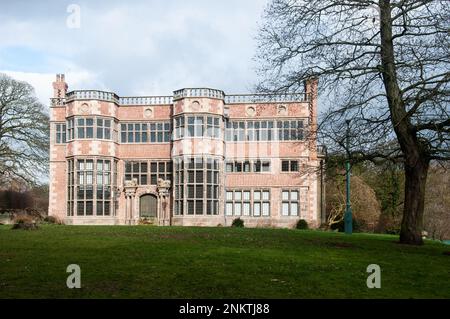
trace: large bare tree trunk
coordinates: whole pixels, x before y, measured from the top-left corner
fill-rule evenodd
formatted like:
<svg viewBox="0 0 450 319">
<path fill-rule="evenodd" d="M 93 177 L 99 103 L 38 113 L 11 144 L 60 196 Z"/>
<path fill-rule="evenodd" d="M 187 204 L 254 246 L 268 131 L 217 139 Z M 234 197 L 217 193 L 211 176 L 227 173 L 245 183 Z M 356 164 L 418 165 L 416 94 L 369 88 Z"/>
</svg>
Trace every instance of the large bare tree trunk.
<svg viewBox="0 0 450 319">
<path fill-rule="evenodd" d="M 398 82 L 395 65 L 394 50 L 394 45 L 392 35 L 392 26 L 391 5 L 390 0 L 379 0 L 380 14 L 381 58 L 383 81 L 390 111 L 392 124 L 405 159 L 405 196 L 403 217 L 400 234 L 400 243 L 419 245 L 423 244 L 422 235 L 423 217 L 426 179 L 429 165 L 429 161 L 426 151 L 426 145 L 418 139 L 417 134 L 410 122 Z"/>
<path fill-rule="evenodd" d="M 414 165 L 410 165 L 410 163 L 405 163 L 405 194 L 404 209 L 400 235 L 400 242 L 402 243 L 419 245 L 423 244 L 422 236 L 423 218 L 426 182 L 429 165 L 428 161 L 424 161 L 418 160 Z"/>
</svg>

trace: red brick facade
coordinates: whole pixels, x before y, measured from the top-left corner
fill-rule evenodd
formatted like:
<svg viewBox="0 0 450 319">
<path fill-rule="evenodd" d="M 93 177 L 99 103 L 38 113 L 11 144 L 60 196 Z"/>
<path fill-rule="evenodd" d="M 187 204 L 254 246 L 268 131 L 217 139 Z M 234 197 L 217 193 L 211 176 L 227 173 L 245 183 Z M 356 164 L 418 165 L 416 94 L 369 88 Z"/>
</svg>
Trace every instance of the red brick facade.
<svg viewBox="0 0 450 319">
<path fill-rule="evenodd" d="M 240 217 L 248 227 L 293 227 L 299 219 L 306 219 L 312 228 L 320 225 L 323 214 L 322 154 L 318 152 L 315 134 L 317 126 L 317 79 L 305 82 L 305 93 L 285 95 L 226 95 L 221 90 L 205 89 L 184 89 L 175 91 L 173 96 L 157 97 L 120 97 L 113 93 L 97 91 L 68 91 L 64 75 L 57 75 L 51 107 L 50 190 L 49 214 L 60 218 L 68 224 L 92 224 L 96 225 L 135 224 L 144 221 L 161 225 L 214 226 L 231 224 L 234 219 Z"/>
</svg>

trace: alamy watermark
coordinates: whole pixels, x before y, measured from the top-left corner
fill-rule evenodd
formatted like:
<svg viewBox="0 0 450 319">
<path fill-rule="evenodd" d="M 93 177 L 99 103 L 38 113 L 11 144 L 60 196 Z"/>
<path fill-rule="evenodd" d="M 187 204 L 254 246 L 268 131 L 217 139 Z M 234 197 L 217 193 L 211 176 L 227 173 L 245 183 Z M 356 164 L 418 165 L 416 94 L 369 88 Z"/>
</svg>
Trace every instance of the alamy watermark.
<svg viewBox="0 0 450 319">
<path fill-rule="evenodd" d="M 81 26 L 81 8 L 79 5 L 75 4 L 72 4 L 68 5 L 66 10 L 69 14 L 66 20 L 66 26 L 70 29 L 79 29 Z"/>
<path fill-rule="evenodd" d="M 381 269 L 379 265 L 375 264 L 369 264 L 365 272 L 370 273 L 366 281 L 366 284 L 369 289 L 377 288 L 377 289 L 381 288 Z"/>
<path fill-rule="evenodd" d="M 67 277 L 66 284 L 69 289 L 75 289 L 73 288 L 80 289 L 81 287 L 81 270 L 79 265 L 75 264 L 70 264 L 72 265 L 67 266 L 66 272 L 71 274 Z"/>
</svg>

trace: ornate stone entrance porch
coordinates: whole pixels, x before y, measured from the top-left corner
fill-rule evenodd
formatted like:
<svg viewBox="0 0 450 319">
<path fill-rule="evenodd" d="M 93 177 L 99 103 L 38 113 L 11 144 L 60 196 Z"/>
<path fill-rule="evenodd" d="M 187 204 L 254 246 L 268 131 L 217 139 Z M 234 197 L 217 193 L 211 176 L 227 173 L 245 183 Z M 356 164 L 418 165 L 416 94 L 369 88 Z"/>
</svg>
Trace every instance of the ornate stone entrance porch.
<svg viewBox="0 0 450 319">
<path fill-rule="evenodd" d="M 158 179 L 158 186 L 139 186 L 134 178 L 133 180 L 125 182 L 124 190 L 126 199 L 125 214 L 125 225 L 134 225 L 139 224 L 140 219 L 145 219 L 156 225 L 165 226 L 171 226 L 170 199 L 170 194 L 169 190 L 172 182 Z"/>
</svg>

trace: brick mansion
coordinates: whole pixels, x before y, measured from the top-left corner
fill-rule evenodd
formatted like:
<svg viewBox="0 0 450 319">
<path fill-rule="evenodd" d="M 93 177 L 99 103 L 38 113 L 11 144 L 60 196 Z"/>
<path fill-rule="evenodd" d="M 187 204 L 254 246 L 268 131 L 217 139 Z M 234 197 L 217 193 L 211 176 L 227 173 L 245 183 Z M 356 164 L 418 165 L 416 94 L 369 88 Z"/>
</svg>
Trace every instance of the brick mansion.
<svg viewBox="0 0 450 319">
<path fill-rule="evenodd" d="M 299 219 L 305 219 L 311 227 L 318 227 L 324 218 L 324 185 L 323 181 L 324 149 L 317 145 L 315 132 L 317 127 L 317 78 L 305 82 L 303 93 L 285 94 L 225 94 L 222 90 L 203 88 L 188 88 L 177 90 L 170 96 L 119 97 L 116 93 L 91 90 L 69 91 L 64 75 L 58 74 L 53 84 L 54 96 L 51 100 L 50 117 L 50 190 L 49 215 L 57 217 L 67 224 L 80 225 L 134 225 L 144 221 L 157 225 L 202 226 L 228 226 L 238 217 L 244 220 L 246 227 L 294 227 Z"/>
</svg>

